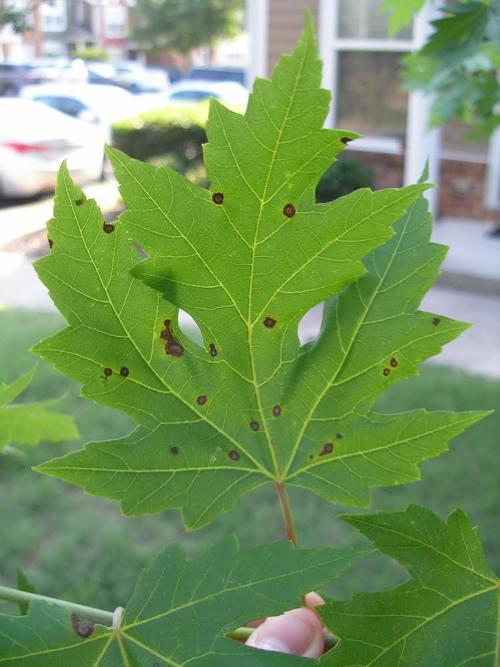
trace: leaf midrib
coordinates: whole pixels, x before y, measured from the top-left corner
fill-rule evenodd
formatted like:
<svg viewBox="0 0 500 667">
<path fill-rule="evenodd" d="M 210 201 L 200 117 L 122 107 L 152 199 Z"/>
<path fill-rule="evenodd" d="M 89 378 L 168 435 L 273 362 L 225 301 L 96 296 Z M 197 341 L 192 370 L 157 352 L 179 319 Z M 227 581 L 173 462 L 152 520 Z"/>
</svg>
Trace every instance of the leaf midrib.
<svg viewBox="0 0 500 667">
<path fill-rule="evenodd" d="M 272 476 L 244 447 L 205 415 L 197 410 L 194 406 L 189 403 L 171 387 L 165 383 L 164 378 L 160 376 L 143 354 L 122 320 L 121 313 L 116 310 L 114 302 L 109 293 L 108 287 L 104 282 L 101 276 L 100 272 L 88 247 L 68 188 L 68 175 L 65 171 L 64 176 L 64 184 L 68 202 L 70 203 L 72 214 L 79 231 L 81 240 L 98 278 L 105 293 L 109 304 L 117 320 L 131 342 L 137 353 L 160 383 L 173 395 L 202 419 L 246 455 L 255 465 L 258 470 L 268 478 Z M 114 252 L 116 252 L 116 246 L 118 237 L 116 235 L 114 243 Z M 159 293 L 155 295 L 158 304 L 161 297 Z M 112 273 L 109 277 L 111 281 Z"/>
</svg>

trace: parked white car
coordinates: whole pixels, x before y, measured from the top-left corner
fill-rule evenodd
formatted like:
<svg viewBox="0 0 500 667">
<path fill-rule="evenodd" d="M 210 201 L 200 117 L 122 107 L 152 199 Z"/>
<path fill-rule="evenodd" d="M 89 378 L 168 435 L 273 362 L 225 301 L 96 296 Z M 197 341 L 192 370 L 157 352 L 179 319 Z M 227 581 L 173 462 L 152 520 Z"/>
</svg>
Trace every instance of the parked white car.
<svg viewBox="0 0 500 667">
<path fill-rule="evenodd" d="M 148 100 L 139 98 L 117 86 L 90 84 L 73 85 L 65 83 L 55 83 L 27 86 L 22 90 L 21 96 L 44 104 L 76 119 L 97 125 L 105 132 L 107 141 L 111 140 L 111 127 L 114 122 L 132 117 L 152 106 Z"/>
<path fill-rule="evenodd" d="M 63 114 L 42 104 L 27 99 L 11 98 L 1 98 L 0 103 L 0 197 L 29 197 L 44 191 L 54 189 L 58 170 L 62 161 L 66 158 L 68 167 L 74 179 L 80 183 L 102 177 L 103 170 L 105 135 L 101 129 Z"/>
<path fill-rule="evenodd" d="M 212 97 L 220 101 L 229 107 L 244 111 L 247 105 L 249 93 L 247 89 L 237 82 L 227 81 L 184 80 L 175 84 L 170 87 L 166 97 L 167 104 L 177 104 L 181 105 L 200 102 L 207 100 Z"/>
</svg>

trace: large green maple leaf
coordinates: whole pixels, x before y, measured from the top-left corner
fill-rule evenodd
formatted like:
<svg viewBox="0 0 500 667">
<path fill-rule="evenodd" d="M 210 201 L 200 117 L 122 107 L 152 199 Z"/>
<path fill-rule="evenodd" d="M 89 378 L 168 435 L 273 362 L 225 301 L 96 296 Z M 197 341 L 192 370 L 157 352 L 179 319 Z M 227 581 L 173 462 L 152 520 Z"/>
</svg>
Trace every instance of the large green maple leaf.
<svg viewBox="0 0 500 667">
<path fill-rule="evenodd" d="M 358 595 L 348 602 L 329 602 L 322 615 L 327 623 L 341 638 L 339 646 L 321 661 L 325 666 L 338 667 L 417 667 L 497 667 L 500 663 L 500 582 L 486 561 L 476 529 L 463 511 L 457 510 L 444 522 L 431 512 L 421 507 L 411 506 L 406 511 L 398 513 L 350 516 L 342 517 L 372 540 L 378 549 L 402 564 L 411 573 L 411 579 L 401 586 L 388 592 Z"/>
<path fill-rule="evenodd" d="M 142 164 L 115 150 L 109 150 L 128 210 L 115 225 L 105 224 L 94 202 L 86 200 L 63 168 L 59 177 L 54 218 L 49 225 L 52 254 L 37 263 L 37 271 L 71 326 L 37 347 L 36 351 L 83 385 L 84 396 L 128 412 L 139 425 L 135 432 L 121 440 L 88 445 L 84 450 L 47 463 L 38 470 L 82 486 L 87 492 L 121 500 L 124 513 L 133 515 L 180 507 L 188 527 L 201 527 L 235 504 L 242 494 L 264 483 L 307 487 L 329 499 L 357 506 L 368 505 L 370 487 L 398 484 L 419 478 L 418 463 L 443 451 L 447 441 L 482 416 L 479 412 L 462 414 L 417 412 L 386 416 L 371 412 L 375 400 L 392 382 L 413 375 L 419 362 L 440 351 L 441 345 L 457 336 L 466 325 L 416 310 L 424 293 L 437 276 L 444 249 L 429 243 L 430 221 L 422 194 L 425 184 L 375 192 L 364 188 L 328 204 L 315 204 L 314 191 L 320 176 L 354 133 L 322 129 L 330 94 L 320 88 L 321 68 L 310 22 L 293 55 L 283 57 L 270 80 L 257 80 L 244 117 L 212 100 L 204 155 L 212 190 L 197 187 L 173 170 Z M 325 325 L 317 343 L 301 347 L 297 334 L 298 323 L 310 307 L 329 298 Z M 187 311 L 201 327 L 203 347 L 191 342 L 179 331 L 178 308 Z M 138 243 L 150 259 L 139 264 L 133 243 Z"/>
<path fill-rule="evenodd" d="M 31 445 L 37 445 L 43 440 L 55 442 L 65 440 L 74 440 L 79 438 L 79 432 L 74 422 L 69 416 L 53 411 L 55 400 L 36 403 L 12 404 L 29 386 L 35 374 L 35 368 L 19 377 L 10 384 L 0 383 L 0 451 L 4 449 L 10 444 Z"/>
<path fill-rule="evenodd" d="M 310 590 L 320 587 L 367 553 L 348 549 L 296 550 L 288 541 L 241 551 L 234 537 L 211 548 L 192 561 L 187 561 L 179 548 L 174 546 L 163 552 L 141 576 L 119 624 L 112 628 L 94 624 L 76 616 L 55 601 L 33 600 L 26 616 L 0 615 L 0 666 L 5 667 L 119 667 L 181 667 L 188 664 L 194 667 L 231 667 L 236 664 L 242 667 L 286 665 L 308 667 L 310 660 L 250 649 L 224 636 L 243 623 L 260 617 L 279 614 L 300 604 L 301 597 Z"/>
</svg>

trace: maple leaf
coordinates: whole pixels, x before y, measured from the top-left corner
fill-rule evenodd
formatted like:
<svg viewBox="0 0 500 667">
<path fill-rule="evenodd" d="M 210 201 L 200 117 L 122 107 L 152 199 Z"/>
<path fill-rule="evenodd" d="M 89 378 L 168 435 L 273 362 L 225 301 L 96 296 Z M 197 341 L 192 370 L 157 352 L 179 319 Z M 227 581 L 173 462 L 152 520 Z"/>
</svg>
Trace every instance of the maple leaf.
<svg viewBox="0 0 500 667">
<path fill-rule="evenodd" d="M 360 664 L 366 667 L 423 666 L 456 667 L 468 665 L 479 667 L 497 667 L 500 660 L 500 582 L 486 561 L 476 528 L 461 510 L 454 511 L 445 523 L 429 510 L 411 505 L 406 511 L 397 513 L 350 516 L 342 517 L 372 540 L 378 549 L 403 565 L 411 575 L 412 579 L 397 588 L 381 593 L 356 595 L 351 601 L 343 602 L 330 601 L 322 612 L 325 621 L 342 638 L 338 646 L 320 662 L 327 667 L 353 667 Z"/>
<path fill-rule="evenodd" d="M 44 440 L 53 442 L 78 439 L 79 433 L 72 419 L 68 416 L 53 411 L 48 409 L 54 405 L 54 401 L 49 401 L 37 403 L 11 404 L 16 398 L 24 392 L 31 382 L 35 373 L 35 368 L 17 378 L 9 385 L 0 383 L 0 451 L 4 449 L 10 444 L 31 445 L 36 445 Z"/>
<path fill-rule="evenodd" d="M 347 549 L 296 550 L 288 541 L 241 551 L 234 536 L 209 549 L 188 563 L 179 547 L 172 546 L 158 556 L 149 568 L 142 573 L 118 627 L 111 628 L 95 624 L 73 614 L 56 601 L 32 600 L 26 616 L 0 615 L 0 666 L 5 667 L 120 667 L 181 667 L 188 664 L 198 667 L 229 667 L 235 664 L 250 667 L 256 664 L 273 666 L 286 665 L 307 667 L 311 662 L 307 659 L 259 651 L 244 646 L 224 636 L 243 623 L 256 618 L 279 614 L 300 604 L 301 596 L 336 577 L 341 572 L 369 552 Z"/>
<path fill-rule="evenodd" d="M 94 202 L 87 201 L 63 168 L 59 176 L 53 220 L 49 224 L 52 254 L 36 263 L 37 271 L 70 327 L 36 347 L 36 352 L 82 384 L 84 396 L 129 413 L 139 428 L 121 440 L 91 444 L 83 450 L 43 464 L 38 470 L 79 485 L 90 493 L 120 500 L 125 514 L 136 515 L 180 507 L 187 527 L 200 528 L 234 505 L 243 494 L 265 483 L 275 483 L 282 497 L 287 484 L 308 488 L 328 499 L 356 506 L 368 506 L 370 487 L 404 483 L 419 478 L 418 463 L 443 451 L 447 441 L 484 415 L 416 412 L 400 415 L 373 414 L 372 404 L 391 383 L 416 373 L 416 366 L 465 329 L 463 324 L 417 310 L 420 299 L 437 276 L 444 249 L 429 243 L 430 221 L 422 194 L 425 184 L 374 192 L 364 188 L 330 203 L 317 205 L 313 195 L 320 176 L 355 133 L 322 129 L 331 96 L 320 88 L 321 68 L 311 21 L 293 54 L 283 57 L 269 80 L 257 80 L 244 117 L 212 100 L 204 156 L 212 190 L 197 187 L 175 171 L 136 162 L 113 148 L 109 151 L 127 208 L 116 224 L 105 223 Z M 326 322 L 317 343 L 301 347 L 297 334 L 298 321 L 313 306 L 328 298 Z M 191 315 L 202 330 L 203 346 L 191 342 L 178 327 L 179 307 Z M 138 263 L 134 242 L 148 254 L 148 260 Z"/>
</svg>

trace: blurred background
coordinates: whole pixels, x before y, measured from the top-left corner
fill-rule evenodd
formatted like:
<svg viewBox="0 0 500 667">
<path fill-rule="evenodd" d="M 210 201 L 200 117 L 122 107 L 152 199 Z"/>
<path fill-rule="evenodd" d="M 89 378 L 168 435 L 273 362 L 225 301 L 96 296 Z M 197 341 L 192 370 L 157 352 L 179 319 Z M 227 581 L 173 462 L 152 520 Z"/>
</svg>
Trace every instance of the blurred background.
<svg viewBox="0 0 500 667">
<path fill-rule="evenodd" d="M 423 307 L 473 324 L 438 357 L 423 366 L 420 376 L 405 382 L 384 396 L 378 409 L 389 413 L 418 408 L 463 410 L 497 408 L 497 412 L 453 442 L 449 453 L 422 466 L 423 480 L 401 488 L 378 490 L 373 493 L 373 508 L 398 509 L 417 501 L 444 515 L 460 504 L 478 524 L 492 564 L 500 568 L 498 516 L 500 497 L 499 435 L 500 425 L 500 132 L 498 128 L 500 12 L 499 0 L 467 0 L 457 3 L 417 0 L 73 0 L 0 0 L 0 381 L 11 381 L 38 363 L 37 375 L 21 402 L 62 396 L 58 409 L 75 416 L 83 439 L 25 449 L 14 444 L 0 454 L 0 583 L 13 586 L 17 567 L 22 568 L 39 592 L 111 609 L 127 600 L 137 573 L 154 552 L 175 541 L 192 553 L 234 529 L 245 545 L 282 538 L 281 520 L 273 490 L 264 489 L 245 498 L 235 510 L 201 532 L 187 535 L 176 512 L 134 519 L 121 518 L 117 504 L 86 496 L 78 489 L 31 472 L 31 465 L 80 447 L 86 441 L 121 436 L 132 427 L 126 416 L 80 399 L 78 387 L 28 352 L 31 345 L 64 326 L 32 268 L 32 261 L 48 252 L 45 224 L 51 213 L 54 182 L 60 162 L 66 158 L 74 178 L 98 201 L 109 221 L 118 215 L 123 206 L 102 149 L 107 141 L 139 159 L 172 166 L 197 183 L 208 184 L 201 157 L 209 97 L 215 97 L 237 111 L 244 111 L 255 76 L 268 76 L 280 55 L 292 49 L 303 25 L 305 9 L 311 9 L 317 26 L 325 87 L 333 91 L 333 102 L 327 125 L 358 131 L 363 137 L 351 143 L 317 188 L 318 201 L 328 201 L 360 187 L 397 187 L 418 179 L 427 159 L 435 189 L 428 195 L 435 219 L 433 238 L 451 247 L 438 283 L 424 300 Z M 307 493 L 290 492 L 301 544 L 362 544 L 355 532 L 336 518 L 347 508 L 336 509 Z M 334 591 L 377 590 L 400 581 L 405 575 L 386 559 L 376 556 L 344 578 Z M 317 308 L 301 323 L 302 340 L 311 340 L 318 332 L 322 311 Z M 465 17 L 451 42 L 439 20 Z"/>
</svg>

